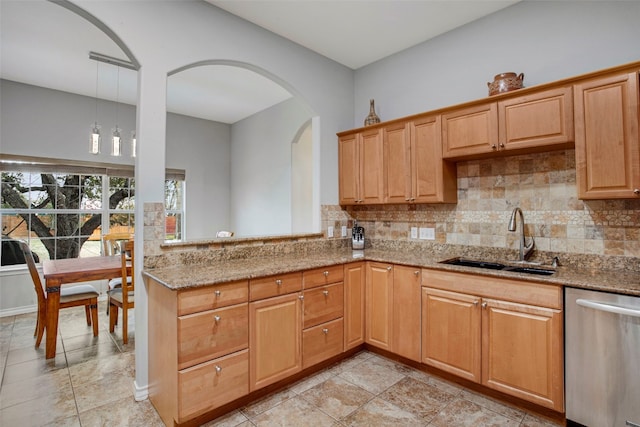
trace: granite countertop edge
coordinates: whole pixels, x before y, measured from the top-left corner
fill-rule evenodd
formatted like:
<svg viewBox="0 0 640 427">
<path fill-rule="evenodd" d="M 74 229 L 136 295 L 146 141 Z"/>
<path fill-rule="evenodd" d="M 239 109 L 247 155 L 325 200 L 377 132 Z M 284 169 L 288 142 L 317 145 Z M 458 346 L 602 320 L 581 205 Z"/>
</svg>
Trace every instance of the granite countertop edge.
<svg viewBox="0 0 640 427">
<path fill-rule="evenodd" d="M 507 278 L 552 285 L 578 288 L 640 296 L 640 272 L 568 267 L 559 266 L 552 276 L 543 276 L 495 270 L 489 270 L 444 264 L 441 261 L 458 256 L 454 253 L 430 254 L 370 249 L 355 251 L 345 249 L 321 252 L 299 256 L 294 255 L 215 261 L 205 264 L 189 265 L 143 270 L 143 276 L 151 278 L 162 285 L 173 290 L 180 290 L 289 273 L 361 261 L 373 261 L 462 273 L 470 273 L 483 276 Z"/>
</svg>

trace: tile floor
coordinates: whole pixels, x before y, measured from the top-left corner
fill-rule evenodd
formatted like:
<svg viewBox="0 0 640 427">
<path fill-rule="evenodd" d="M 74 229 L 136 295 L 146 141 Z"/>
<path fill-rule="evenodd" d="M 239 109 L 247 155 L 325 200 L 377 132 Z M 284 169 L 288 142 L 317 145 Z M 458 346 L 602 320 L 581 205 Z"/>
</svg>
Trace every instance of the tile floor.
<svg viewBox="0 0 640 427">
<path fill-rule="evenodd" d="M 75 308 L 62 310 L 61 314 L 56 358 L 49 361 L 44 360 L 44 342 L 39 349 L 34 349 L 35 314 L 30 314 L 0 318 L 0 426 L 163 426 L 150 401 L 136 402 L 133 398 L 134 361 L 133 318 L 131 320 L 129 345 L 123 346 L 120 327 L 114 335 L 108 334 L 108 320 L 101 302 L 99 336 L 94 338 L 84 319 L 84 310 Z M 514 407 L 489 399 L 458 386 L 371 353 L 364 351 L 314 375 L 238 410 L 206 424 L 205 427 L 300 426 L 421 426 L 444 427 L 471 426 L 558 427 L 556 423 L 540 418 Z"/>
</svg>

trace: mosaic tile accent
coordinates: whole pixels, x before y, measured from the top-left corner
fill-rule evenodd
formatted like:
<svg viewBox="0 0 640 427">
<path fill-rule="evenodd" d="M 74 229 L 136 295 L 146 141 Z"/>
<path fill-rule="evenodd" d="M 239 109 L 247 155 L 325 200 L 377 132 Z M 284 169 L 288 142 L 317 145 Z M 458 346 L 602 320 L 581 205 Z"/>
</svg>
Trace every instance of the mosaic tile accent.
<svg viewBox="0 0 640 427">
<path fill-rule="evenodd" d="M 457 162 L 458 204 L 359 206 L 322 206 L 323 231 L 330 224 L 338 231 L 343 224 L 350 230 L 354 220 L 364 227 L 366 239 L 374 239 L 415 241 L 410 238 L 410 227 L 429 227 L 435 229 L 435 243 L 511 249 L 517 249 L 519 232 L 508 232 L 507 225 L 513 208 L 519 207 L 523 210 L 526 226 L 526 235 L 535 237 L 537 250 L 556 253 L 606 255 L 640 257 L 640 200 L 604 200 L 584 201 L 577 198 L 575 163 L 575 149 L 554 152 Z"/>
</svg>

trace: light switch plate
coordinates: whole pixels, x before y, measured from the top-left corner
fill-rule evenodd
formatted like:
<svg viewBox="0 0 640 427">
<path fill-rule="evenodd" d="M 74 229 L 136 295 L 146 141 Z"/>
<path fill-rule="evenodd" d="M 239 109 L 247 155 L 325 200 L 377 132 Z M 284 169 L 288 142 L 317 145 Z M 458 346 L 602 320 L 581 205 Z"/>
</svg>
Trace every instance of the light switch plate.
<svg viewBox="0 0 640 427">
<path fill-rule="evenodd" d="M 410 232 L 410 238 L 413 239 L 417 239 L 418 237 L 418 228 L 416 227 L 411 227 Z"/>
<path fill-rule="evenodd" d="M 327 230 L 327 237 L 332 238 L 334 235 L 334 228 L 333 226 L 329 226 Z"/>
<path fill-rule="evenodd" d="M 427 239 L 427 228 L 420 227 L 419 230 L 419 239 L 423 240 Z"/>
<path fill-rule="evenodd" d="M 342 226 L 341 229 L 341 235 L 342 237 L 346 237 L 347 235 L 347 228 L 346 226 Z"/>
<path fill-rule="evenodd" d="M 429 240 L 435 240 L 435 229 L 433 228 L 426 228 L 426 239 Z"/>
</svg>

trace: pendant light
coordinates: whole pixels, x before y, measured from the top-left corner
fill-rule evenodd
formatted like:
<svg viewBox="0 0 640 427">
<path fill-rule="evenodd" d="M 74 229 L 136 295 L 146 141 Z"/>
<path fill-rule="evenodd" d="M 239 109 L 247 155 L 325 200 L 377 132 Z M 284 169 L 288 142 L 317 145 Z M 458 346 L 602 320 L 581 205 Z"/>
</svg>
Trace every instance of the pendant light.
<svg viewBox="0 0 640 427">
<path fill-rule="evenodd" d="M 137 150 L 136 143 L 137 145 L 136 130 L 132 131 L 131 146 L 132 150 L 131 151 L 131 157 L 136 157 L 136 148 Z"/>
<path fill-rule="evenodd" d="M 97 122 L 98 110 L 98 75 L 99 65 L 96 61 L 96 83 L 95 106 L 95 120 L 92 129 L 90 140 L 90 153 L 96 155 L 100 153 L 100 144 L 101 142 L 100 127 Z"/>
<path fill-rule="evenodd" d="M 122 144 L 120 130 L 118 126 L 118 114 L 119 92 L 119 74 L 120 68 L 118 65 L 117 70 L 117 89 L 116 98 L 115 121 L 115 128 L 112 135 L 112 143 L 111 156 L 122 156 Z"/>
</svg>

